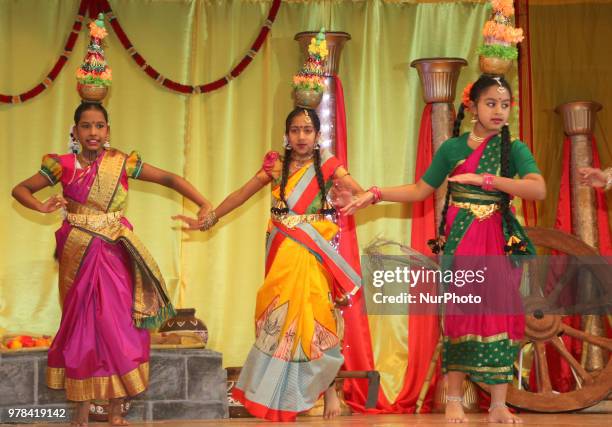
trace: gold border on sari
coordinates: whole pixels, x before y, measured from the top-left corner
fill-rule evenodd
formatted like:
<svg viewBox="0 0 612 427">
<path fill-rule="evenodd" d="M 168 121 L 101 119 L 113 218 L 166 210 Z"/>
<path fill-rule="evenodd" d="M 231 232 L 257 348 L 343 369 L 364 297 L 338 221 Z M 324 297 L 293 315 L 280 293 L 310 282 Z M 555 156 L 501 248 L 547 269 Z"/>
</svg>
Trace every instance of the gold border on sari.
<svg viewBox="0 0 612 427">
<path fill-rule="evenodd" d="M 71 288 L 82 263 L 85 254 L 92 240 L 92 236 L 80 229 L 76 228 L 72 228 L 69 233 L 64 246 L 60 260 L 59 267 L 59 287 L 60 303 L 63 307 L 65 297 Z"/>
<path fill-rule="evenodd" d="M 107 150 L 100 164 L 99 169 L 87 199 L 87 205 L 95 207 L 103 212 L 107 212 L 120 181 L 121 174 L 126 160 L 126 155 L 116 150 Z"/>
<path fill-rule="evenodd" d="M 123 375 L 114 375 L 102 377 L 92 377 L 84 379 L 74 379 L 66 377 L 64 368 L 55 368 L 47 367 L 46 378 L 48 387 L 54 389 L 65 389 L 66 393 L 67 399 L 73 401 L 82 401 L 98 399 L 105 400 L 130 396 L 134 396 L 145 391 L 149 383 L 149 361 L 141 364 L 136 368 L 129 372 Z"/>
<path fill-rule="evenodd" d="M 476 334 L 469 334 L 454 338 L 445 337 L 443 341 L 453 344 L 458 344 L 466 342 L 473 342 L 490 343 L 505 340 L 509 340 L 512 346 L 513 345 L 519 342 L 508 338 L 508 332 L 504 332 L 495 335 L 487 336 L 483 336 Z"/>
<path fill-rule="evenodd" d="M 489 373 L 489 372 L 494 373 L 502 373 L 506 372 L 511 373 L 512 371 L 512 365 L 507 366 L 503 367 L 497 367 L 475 366 L 455 364 L 449 364 L 445 366 L 447 371 L 469 371 Z"/>
</svg>

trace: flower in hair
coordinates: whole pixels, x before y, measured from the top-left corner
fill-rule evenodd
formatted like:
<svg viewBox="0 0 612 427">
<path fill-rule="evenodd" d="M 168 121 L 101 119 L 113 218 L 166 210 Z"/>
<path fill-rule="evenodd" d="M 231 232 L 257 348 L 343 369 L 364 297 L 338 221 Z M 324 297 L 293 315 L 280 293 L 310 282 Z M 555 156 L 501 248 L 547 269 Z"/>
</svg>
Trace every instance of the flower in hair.
<svg viewBox="0 0 612 427">
<path fill-rule="evenodd" d="M 463 91 L 462 96 L 462 104 L 463 104 L 465 108 L 469 108 L 471 99 L 470 98 L 470 93 L 474 84 L 473 82 L 466 85 L 466 86 Z"/>
</svg>

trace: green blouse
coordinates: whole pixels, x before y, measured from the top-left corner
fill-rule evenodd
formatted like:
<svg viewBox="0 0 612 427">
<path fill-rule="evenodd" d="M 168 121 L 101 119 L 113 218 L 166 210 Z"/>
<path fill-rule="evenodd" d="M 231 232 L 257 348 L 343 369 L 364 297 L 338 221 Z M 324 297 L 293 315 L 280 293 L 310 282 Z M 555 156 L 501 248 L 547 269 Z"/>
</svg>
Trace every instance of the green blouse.
<svg viewBox="0 0 612 427">
<path fill-rule="evenodd" d="M 432 161 L 422 178 L 430 186 L 437 188 L 442 184 L 447 176 L 464 160 L 474 151 L 468 144 L 468 139 L 469 133 L 464 133 L 463 135 L 451 138 L 445 141 L 436 152 Z M 510 175 L 513 177 L 517 175 L 521 178 L 528 174 L 532 173 L 541 174 L 533 156 L 529 149 L 524 143 L 519 140 L 515 140 L 511 142 L 510 157 Z M 498 135 L 493 138 L 499 138 Z M 499 167 L 497 173 L 499 176 Z"/>
</svg>

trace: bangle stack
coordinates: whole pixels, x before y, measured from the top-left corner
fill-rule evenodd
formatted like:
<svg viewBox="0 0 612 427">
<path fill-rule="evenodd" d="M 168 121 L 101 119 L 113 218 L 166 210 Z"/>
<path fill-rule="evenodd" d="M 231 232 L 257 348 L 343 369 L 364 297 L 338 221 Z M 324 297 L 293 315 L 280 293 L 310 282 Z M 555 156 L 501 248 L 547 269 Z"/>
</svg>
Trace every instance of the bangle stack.
<svg viewBox="0 0 612 427">
<path fill-rule="evenodd" d="M 483 180 L 483 184 L 482 182 L 481 188 L 486 191 L 494 191 L 495 189 L 493 183 L 494 175 L 486 173 L 484 173 L 483 175 L 482 173 Z"/>
<path fill-rule="evenodd" d="M 207 214 L 205 218 L 202 227 L 199 229 L 202 231 L 206 231 L 213 227 L 218 221 L 218 219 L 214 210 Z"/>
<path fill-rule="evenodd" d="M 373 194 L 374 198 L 372 202 L 372 204 L 376 204 L 382 200 L 382 194 L 380 189 L 376 186 L 372 186 L 366 191 Z"/>
</svg>

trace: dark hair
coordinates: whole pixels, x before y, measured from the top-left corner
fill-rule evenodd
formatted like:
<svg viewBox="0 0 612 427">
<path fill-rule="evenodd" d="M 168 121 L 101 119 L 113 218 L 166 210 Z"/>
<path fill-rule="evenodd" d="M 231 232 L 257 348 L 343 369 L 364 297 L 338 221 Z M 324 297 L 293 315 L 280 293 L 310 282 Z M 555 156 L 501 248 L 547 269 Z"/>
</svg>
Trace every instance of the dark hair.
<svg viewBox="0 0 612 427">
<path fill-rule="evenodd" d="M 80 120 L 82 113 L 89 110 L 96 110 L 102 112 L 106 122 L 108 123 L 108 115 L 107 110 L 103 107 L 101 103 L 84 101 L 76 108 L 74 115 L 74 121 L 76 126 Z"/>
<path fill-rule="evenodd" d="M 324 178 L 321 169 L 321 165 L 320 150 L 318 144 L 315 146 L 313 159 L 321 201 L 321 206 L 320 213 L 327 215 L 335 213 L 335 209 L 327 207 L 326 197 L 327 197 Z M 280 187 L 280 198 L 284 207 L 280 208 L 273 208 L 272 212 L 277 215 L 287 214 L 289 211 L 285 196 L 285 190 L 289 175 L 289 168 L 291 160 L 291 150 L 286 146 L 282 162 L 282 171 Z M 301 114 L 305 114 L 310 117 L 313 126 L 318 134 L 320 130 L 320 120 L 315 110 L 308 108 L 297 107 L 289 113 L 286 119 L 285 134 L 289 134 L 289 129 L 295 117 Z"/>
<path fill-rule="evenodd" d="M 483 91 L 492 86 L 497 86 L 501 85 L 506 88 L 512 98 L 512 90 L 509 84 L 503 76 L 496 76 L 484 74 L 475 81 L 470 90 L 469 99 L 476 104 Z M 510 166 L 510 133 L 508 125 L 504 125 L 501 129 L 500 171 L 502 177 L 510 177 L 509 164 Z M 510 199 L 508 193 L 502 192 L 500 208 L 509 236 L 513 234 L 513 228 L 510 207 Z M 446 216 L 450 201 L 451 191 L 451 182 L 448 182 L 446 195 L 438 232 L 439 236 L 445 236 L 446 220 Z M 461 103 L 453 127 L 453 137 L 458 137 L 460 133 L 461 123 L 464 117 L 465 106 Z"/>
</svg>

